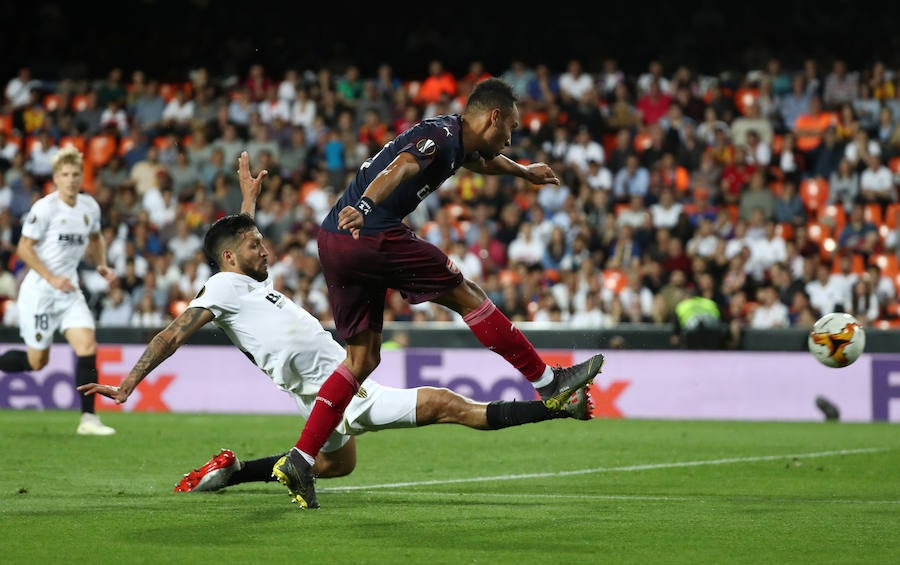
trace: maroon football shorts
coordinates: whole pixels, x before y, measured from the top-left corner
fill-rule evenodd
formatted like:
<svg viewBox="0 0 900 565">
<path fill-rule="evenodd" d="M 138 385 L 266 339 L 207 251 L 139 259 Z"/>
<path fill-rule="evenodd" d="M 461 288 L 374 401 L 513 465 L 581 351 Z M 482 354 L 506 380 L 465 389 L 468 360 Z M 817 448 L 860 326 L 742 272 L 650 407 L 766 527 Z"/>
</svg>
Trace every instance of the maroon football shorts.
<svg viewBox="0 0 900 565">
<path fill-rule="evenodd" d="M 362 235 L 356 240 L 347 232 L 338 233 L 320 230 L 317 236 L 319 258 L 327 285 L 335 325 L 339 338 L 346 339 L 368 329 L 382 332 L 386 293 L 388 289 L 398 290 L 407 301 L 414 304 L 432 300 L 450 291 L 462 283 L 463 277 L 458 268 L 440 248 L 419 237 L 404 224 L 373 235 Z"/>
</svg>

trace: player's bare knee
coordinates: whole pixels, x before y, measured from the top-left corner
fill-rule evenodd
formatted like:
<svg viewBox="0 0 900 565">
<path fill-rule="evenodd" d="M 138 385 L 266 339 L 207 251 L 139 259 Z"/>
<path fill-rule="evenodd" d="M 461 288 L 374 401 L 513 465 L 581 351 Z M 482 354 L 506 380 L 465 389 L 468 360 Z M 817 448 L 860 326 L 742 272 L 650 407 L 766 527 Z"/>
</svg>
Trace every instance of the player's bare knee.
<svg viewBox="0 0 900 565">
<path fill-rule="evenodd" d="M 461 421 L 462 415 L 466 409 L 467 403 L 463 397 L 446 388 L 426 387 L 421 387 L 418 393 L 416 415 L 418 425 L 424 425 L 436 423 L 456 423 Z"/>
</svg>

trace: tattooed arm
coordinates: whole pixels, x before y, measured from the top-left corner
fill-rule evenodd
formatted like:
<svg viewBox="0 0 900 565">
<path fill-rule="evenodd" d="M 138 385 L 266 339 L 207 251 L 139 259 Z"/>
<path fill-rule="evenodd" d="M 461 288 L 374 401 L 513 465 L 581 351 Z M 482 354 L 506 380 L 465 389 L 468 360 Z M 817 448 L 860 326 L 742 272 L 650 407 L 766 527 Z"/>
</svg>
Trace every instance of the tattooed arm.
<svg viewBox="0 0 900 565">
<path fill-rule="evenodd" d="M 137 386 L 150 372 L 171 355 L 197 331 L 214 318 L 213 312 L 204 308 L 194 307 L 187 309 L 170 323 L 167 327 L 154 336 L 137 362 L 126 377 L 118 387 L 94 383 L 90 383 L 79 386 L 77 390 L 85 395 L 97 393 L 115 400 L 116 404 L 124 403 Z"/>
</svg>

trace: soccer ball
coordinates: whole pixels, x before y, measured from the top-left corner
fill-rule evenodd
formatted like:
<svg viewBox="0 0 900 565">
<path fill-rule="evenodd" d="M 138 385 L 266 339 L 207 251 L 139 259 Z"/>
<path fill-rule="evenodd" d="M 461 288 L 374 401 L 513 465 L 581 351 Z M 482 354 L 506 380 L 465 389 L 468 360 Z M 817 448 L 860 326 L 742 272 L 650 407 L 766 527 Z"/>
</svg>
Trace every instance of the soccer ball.
<svg viewBox="0 0 900 565">
<path fill-rule="evenodd" d="M 865 331 L 857 319 L 850 314 L 838 312 L 833 312 L 824 315 L 815 322 L 808 338 L 808 349 L 819 362 L 829 367 L 836 368 L 845 367 L 856 361 L 863 352 L 865 347 Z"/>
</svg>

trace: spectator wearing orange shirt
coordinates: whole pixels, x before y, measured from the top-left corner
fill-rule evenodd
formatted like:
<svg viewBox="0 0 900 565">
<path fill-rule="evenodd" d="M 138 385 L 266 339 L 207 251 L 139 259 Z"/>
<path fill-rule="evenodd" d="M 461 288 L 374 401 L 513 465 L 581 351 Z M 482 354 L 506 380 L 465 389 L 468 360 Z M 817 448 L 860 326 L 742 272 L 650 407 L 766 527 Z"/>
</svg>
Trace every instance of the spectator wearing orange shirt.
<svg viewBox="0 0 900 565">
<path fill-rule="evenodd" d="M 423 105 L 433 104 L 439 101 L 442 95 L 446 95 L 452 99 L 457 93 L 458 87 L 456 79 L 453 74 L 446 70 L 443 64 L 440 60 L 434 59 L 429 64 L 429 74 L 422 82 L 413 99 L 416 104 Z"/>
<path fill-rule="evenodd" d="M 816 94 L 809 97 L 809 107 L 808 111 L 799 115 L 794 122 L 792 128 L 796 136 L 797 149 L 809 157 L 822 141 L 823 134 L 829 126 L 836 127 L 838 122 L 837 116 L 835 112 L 823 110 L 821 98 Z"/>
</svg>

